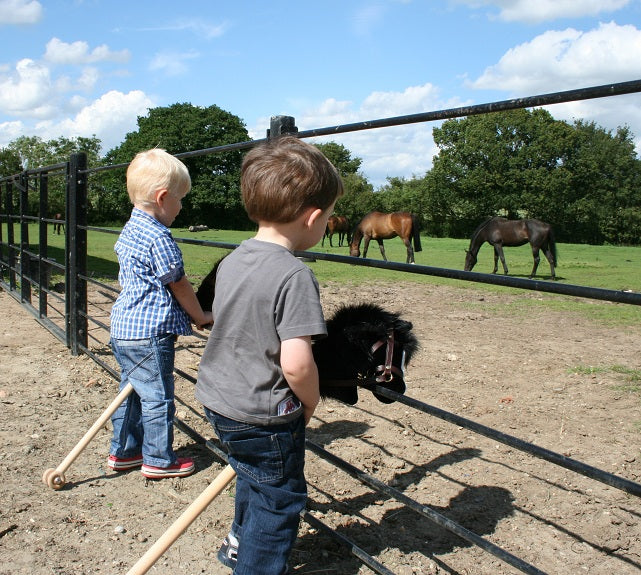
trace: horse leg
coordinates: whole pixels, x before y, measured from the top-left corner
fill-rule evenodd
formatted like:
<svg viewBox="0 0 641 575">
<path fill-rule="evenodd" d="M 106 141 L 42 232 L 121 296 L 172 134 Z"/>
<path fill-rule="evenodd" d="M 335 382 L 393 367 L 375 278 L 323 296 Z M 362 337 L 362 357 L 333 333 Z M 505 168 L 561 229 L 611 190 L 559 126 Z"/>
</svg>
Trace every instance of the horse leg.
<svg viewBox="0 0 641 575">
<path fill-rule="evenodd" d="M 504 275 L 508 275 L 508 268 L 505 259 L 503 249 L 503 247 L 500 243 L 494 246 L 495 251 L 494 264 L 494 268 L 493 273 L 497 273 L 498 267 L 498 263 L 497 259 L 500 258 L 504 271 Z"/>
<path fill-rule="evenodd" d="M 369 237 L 371 236 L 365 236 L 363 242 L 363 258 L 366 258 L 369 244 L 371 238 Z"/>
<path fill-rule="evenodd" d="M 414 251 L 411 244 L 411 240 L 407 240 L 405 243 L 407 250 L 407 258 L 406 263 L 415 263 L 414 255 Z"/>
<path fill-rule="evenodd" d="M 330 247 L 333 247 L 332 241 L 333 235 L 333 233 L 330 233 L 329 235 L 329 239 Z"/>
<path fill-rule="evenodd" d="M 548 261 L 550 266 L 551 276 L 552 280 L 556 280 L 554 262 L 553 255 L 549 249 L 549 248 L 544 251 L 545 256 Z"/>
<path fill-rule="evenodd" d="M 383 243 L 383 240 L 381 239 L 377 239 L 382 256 L 385 262 L 387 260 Z"/>
<path fill-rule="evenodd" d="M 534 259 L 533 267 L 532 271 L 529 277 L 530 279 L 536 275 L 536 273 L 540 260 L 539 249 L 534 247 L 532 251 L 533 255 L 533 261 Z"/>
</svg>

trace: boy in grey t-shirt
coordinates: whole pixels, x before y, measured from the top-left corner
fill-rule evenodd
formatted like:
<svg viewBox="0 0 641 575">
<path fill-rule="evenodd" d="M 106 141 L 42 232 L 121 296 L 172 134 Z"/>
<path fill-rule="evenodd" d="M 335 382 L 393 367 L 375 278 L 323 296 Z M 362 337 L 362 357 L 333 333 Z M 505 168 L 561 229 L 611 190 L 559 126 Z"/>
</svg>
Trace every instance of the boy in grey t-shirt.
<svg viewBox="0 0 641 575">
<path fill-rule="evenodd" d="M 318 149 L 293 137 L 281 137 L 256 147 L 248 153 L 243 163 L 241 178 L 242 197 L 249 217 L 259 225 L 254 238 L 245 241 L 221 262 L 218 269 L 213 307 L 214 324 L 201 360 L 195 397 L 204 404 L 205 412 L 226 450 L 237 477 L 234 521 L 217 557 L 237 575 L 281 575 L 287 572 L 287 561 L 297 534 L 299 515 L 306 503 L 306 484 L 304 475 L 305 429 L 319 401 L 318 371 L 312 355 L 312 339 L 327 335 L 316 278 L 291 252 L 309 249 L 321 239 L 337 199 L 343 194 L 343 186 L 337 171 Z"/>
</svg>

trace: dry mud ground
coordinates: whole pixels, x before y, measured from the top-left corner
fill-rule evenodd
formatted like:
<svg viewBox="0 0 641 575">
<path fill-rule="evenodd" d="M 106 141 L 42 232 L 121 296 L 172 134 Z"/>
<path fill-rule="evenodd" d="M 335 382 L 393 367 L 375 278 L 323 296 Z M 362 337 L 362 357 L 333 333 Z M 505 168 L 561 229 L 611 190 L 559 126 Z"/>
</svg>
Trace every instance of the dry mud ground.
<svg viewBox="0 0 641 575">
<path fill-rule="evenodd" d="M 378 285 L 356 291 L 345 287 L 321 286 L 327 315 L 340 302 L 375 301 L 410 318 L 423 347 L 408 370 L 409 396 L 636 482 L 641 482 L 641 398 L 617 367 L 641 370 L 640 327 L 611 327 L 579 315 L 529 303 L 547 296 L 535 293 L 500 295 L 469 289 L 411 284 L 396 286 Z M 195 457 L 198 471 L 189 478 L 148 482 L 136 471 L 116 475 L 105 468 L 110 431 L 107 423 L 66 472 L 66 486 L 55 492 L 41 481 L 44 470 L 58 466 L 116 396 L 118 384 L 87 356 L 74 357 L 7 294 L 0 291 L 0 482 L 0 573 L 32 575 L 125 574 L 220 472 L 224 465 L 206 446 L 177 429 L 175 444 L 180 454 Z M 641 571 L 641 498 L 580 475 L 401 404 L 382 405 L 364 390 L 355 407 L 328 401 L 319 407 L 309 429 L 310 439 L 419 502 L 445 515 L 549 574 L 588 573 L 630 575 Z M 457 538 L 387 496 L 379 495 L 308 451 L 309 512 L 350 539 L 396 574 L 507 574 L 519 571 L 492 555 Z M 150 569 L 149 573 L 170 574 L 230 573 L 214 558 L 233 511 L 233 482 Z M 363 574 L 372 572 L 334 539 L 303 522 L 291 561 L 294 574 Z M 214 436 L 193 397 L 193 383 L 177 380 L 178 416 L 208 439 Z M 180 338 L 177 365 L 195 375 L 203 338 Z M 106 322 L 110 304 L 107 294 L 93 293 L 91 314 Z M 95 328 L 90 345 L 111 366 L 103 332 Z M 585 305 L 615 305 L 586 301 Z"/>
</svg>

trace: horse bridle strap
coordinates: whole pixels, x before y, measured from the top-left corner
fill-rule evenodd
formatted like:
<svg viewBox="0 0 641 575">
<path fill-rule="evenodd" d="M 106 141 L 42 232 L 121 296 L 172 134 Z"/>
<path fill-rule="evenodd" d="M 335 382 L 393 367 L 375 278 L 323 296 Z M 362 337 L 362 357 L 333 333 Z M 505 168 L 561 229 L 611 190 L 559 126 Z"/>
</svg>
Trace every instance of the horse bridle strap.
<svg viewBox="0 0 641 575">
<path fill-rule="evenodd" d="M 375 372 L 379 374 L 374 378 L 377 383 L 389 382 L 393 380 L 393 372 L 402 376 L 402 373 L 392 365 L 394 346 L 394 329 L 389 329 L 387 333 L 386 341 L 380 340 L 374 344 L 371 349 L 372 354 L 376 352 L 382 345 L 386 343 L 385 363 L 376 367 Z"/>
<path fill-rule="evenodd" d="M 328 387 L 344 387 L 353 386 L 355 382 L 361 385 L 375 385 L 381 383 L 388 383 L 392 381 L 395 374 L 402 378 L 403 374 L 401 370 L 392 365 L 394 349 L 394 330 L 389 328 L 386 339 L 377 341 L 371 346 L 370 351 L 373 354 L 384 345 L 386 345 L 385 358 L 385 363 L 376 367 L 374 371 L 376 376 L 370 376 L 359 373 L 356 378 L 348 379 L 340 379 L 322 380 L 324 385 Z"/>
</svg>

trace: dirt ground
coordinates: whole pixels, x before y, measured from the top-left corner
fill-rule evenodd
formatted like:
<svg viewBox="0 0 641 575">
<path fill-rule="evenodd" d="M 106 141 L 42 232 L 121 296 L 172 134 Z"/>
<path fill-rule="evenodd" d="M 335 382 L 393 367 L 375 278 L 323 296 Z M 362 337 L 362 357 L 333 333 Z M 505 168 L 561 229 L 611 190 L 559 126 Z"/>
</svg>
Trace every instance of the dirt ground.
<svg viewBox="0 0 641 575">
<path fill-rule="evenodd" d="M 530 305 L 545 296 L 537 293 L 489 294 L 475 289 L 409 284 L 398 286 L 376 285 L 357 293 L 347 287 L 321 286 L 326 315 L 340 302 L 374 301 L 411 319 L 422 348 L 407 372 L 408 396 L 462 416 L 633 481 L 641 482 L 641 393 L 631 389 L 624 370 L 641 370 L 640 327 L 614 327 L 548 306 Z M 56 492 L 41 482 L 44 470 L 58 466 L 117 395 L 117 383 L 86 355 L 75 357 L 8 294 L 0 290 L 0 481 L 0 573 L 16 575 L 126 574 L 225 466 L 220 459 L 198 440 L 177 429 L 175 446 L 180 454 L 194 457 L 198 468 L 193 477 L 149 482 L 136 471 L 116 475 L 105 467 L 111 428 L 107 423 L 66 472 L 66 486 Z M 383 405 L 363 390 L 355 407 L 327 401 L 319 407 L 309 429 L 309 438 L 334 454 L 549 574 L 638 574 L 641 570 L 641 498 L 572 472 L 402 404 Z M 309 511 L 398 575 L 435 574 L 501 575 L 520 572 L 489 553 L 463 541 L 387 495 L 374 494 L 370 488 L 308 451 Z M 214 557 L 233 517 L 233 481 L 154 565 L 149 573 L 170 574 L 230 573 Z M 291 560 L 294 574 L 370 574 L 371 570 L 323 531 L 303 522 Z M 215 437 L 193 398 L 193 383 L 177 380 L 178 416 L 205 438 Z M 195 376 L 203 338 L 180 338 L 178 366 Z M 92 314 L 105 322 L 111 301 L 107 294 L 94 294 Z M 91 348 L 113 366 L 100 329 L 92 331 Z M 616 305 L 585 301 L 585 305 Z"/>
</svg>

